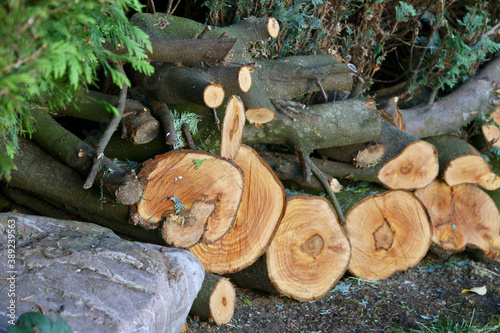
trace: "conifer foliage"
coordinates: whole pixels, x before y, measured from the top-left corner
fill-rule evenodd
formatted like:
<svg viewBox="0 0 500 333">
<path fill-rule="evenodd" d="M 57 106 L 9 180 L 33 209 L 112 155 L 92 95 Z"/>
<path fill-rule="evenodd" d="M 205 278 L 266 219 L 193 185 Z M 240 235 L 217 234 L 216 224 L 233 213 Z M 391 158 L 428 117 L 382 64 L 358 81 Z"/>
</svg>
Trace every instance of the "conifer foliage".
<svg viewBox="0 0 500 333">
<path fill-rule="evenodd" d="M 128 10 L 141 11 L 141 6 L 138 0 L 41 0 L 37 1 L 9 0 L 0 5 L 0 76 L 0 138 L 6 151 L 0 149 L 0 178 L 8 175 L 13 166 L 11 160 L 17 149 L 17 136 L 19 132 L 29 135 L 32 130 L 30 108 L 35 107 L 44 107 L 49 109 L 70 102 L 74 93 L 91 84 L 98 85 L 97 70 L 101 68 L 106 76 L 110 76 L 115 84 L 121 87 L 123 83 L 128 83 L 128 79 L 113 68 L 113 63 L 129 62 L 136 69 L 147 74 L 153 73 L 153 69 L 147 61 L 146 50 L 151 51 L 151 46 L 146 34 L 130 24 L 126 16 Z M 106 42 L 117 48 L 125 47 L 128 53 L 117 55 L 104 46 Z"/>
</svg>

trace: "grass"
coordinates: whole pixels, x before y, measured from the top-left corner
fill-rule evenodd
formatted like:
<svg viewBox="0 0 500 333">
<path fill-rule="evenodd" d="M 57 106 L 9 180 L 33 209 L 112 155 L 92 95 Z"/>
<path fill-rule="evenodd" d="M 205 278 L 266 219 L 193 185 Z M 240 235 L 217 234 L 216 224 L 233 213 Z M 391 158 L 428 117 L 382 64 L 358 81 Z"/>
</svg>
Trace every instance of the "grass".
<svg viewBox="0 0 500 333">
<path fill-rule="evenodd" d="M 421 323 L 417 324 L 421 327 L 418 329 L 413 329 L 407 330 L 400 327 L 392 332 L 423 333 L 477 333 L 496 332 L 500 332 L 500 317 L 492 319 L 488 324 L 484 325 L 480 325 L 474 322 L 474 313 L 469 321 L 464 320 L 460 323 L 453 322 L 450 318 L 443 318 L 437 322 L 429 325 L 425 325 Z"/>
</svg>

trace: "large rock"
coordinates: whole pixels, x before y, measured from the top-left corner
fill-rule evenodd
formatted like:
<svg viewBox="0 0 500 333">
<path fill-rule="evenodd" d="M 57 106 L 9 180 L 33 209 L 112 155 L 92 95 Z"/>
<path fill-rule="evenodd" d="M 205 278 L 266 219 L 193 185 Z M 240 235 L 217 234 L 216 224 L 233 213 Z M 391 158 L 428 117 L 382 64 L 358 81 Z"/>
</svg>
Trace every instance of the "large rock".
<svg viewBox="0 0 500 333">
<path fill-rule="evenodd" d="M 34 308 L 42 309 L 46 312 L 63 309 L 61 316 L 66 319 L 74 332 L 179 332 L 204 279 L 203 265 L 188 251 L 123 240 L 108 229 L 95 224 L 10 213 L 0 214 L 0 276 L 7 279 L 12 271 L 16 271 L 15 289 L 12 280 L 0 279 L 0 332 L 7 331 L 10 310 L 7 306 L 15 298 L 15 318 Z M 8 243 L 10 230 L 21 237 L 16 239 L 15 267 L 10 267 Z"/>
</svg>

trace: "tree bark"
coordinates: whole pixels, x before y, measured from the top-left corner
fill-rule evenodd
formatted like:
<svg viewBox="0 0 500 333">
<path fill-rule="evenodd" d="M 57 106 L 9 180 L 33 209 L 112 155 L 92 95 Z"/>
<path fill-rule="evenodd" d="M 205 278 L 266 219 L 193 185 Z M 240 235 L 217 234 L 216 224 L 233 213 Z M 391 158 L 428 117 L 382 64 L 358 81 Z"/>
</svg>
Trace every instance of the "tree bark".
<svg viewBox="0 0 500 333">
<path fill-rule="evenodd" d="M 193 103 L 201 105 L 205 105 L 210 108 L 217 108 L 223 103 L 225 94 L 223 87 L 217 83 L 203 70 L 190 67 L 166 65 L 156 69 L 154 74 L 150 76 L 145 75 L 136 71 L 131 73 L 130 77 L 134 84 L 144 89 L 148 97 L 162 102 L 171 104 L 184 103 Z"/>
<path fill-rule="evenodd" d="M 33 109 L 32 114 L 36 122 L 34 125 L 33 139 L 53 156 L 57 158 L 83 175 L 87 175 L 90 169 L 92 162 L 92 158 L 95 154 L 95 150 L 70 132 L 67 131 L 53 119 L 48 114 L 45 110 Z M 120 167 L 110 160 L 104 157 L 103 163 L 104 167 L 98 174 L 98 180 L 102 180 L 103 184 L 109 191 L 112 196 L 119 202 L 126 205 L 133 204 L 141 198 L 143 191 L 143 185 L 137 179 L 134 172 L 125 172 Z"/>
<path fill-rule="evenodd" d="M 425 207 L 412 193 L 396 190 L 368 197 L 364 199 L 350 209 L 346 215 L 346 231 L 352 247 L 352 254 L 348 269 L 350 273 L 357 277 L 362 277 L 369 280 L 378 280 L 386 278 L 397 272 L 405 270 L 414 266 L 425 256 L 430 246 L 432 233 L 431 225 Z"/>
<path fill-rule="evenodd" d="M 468 246 L 482 250 L 487 258 L 494 259 L 500 258 L 500 213 L 493 200 L 482 190 L 476 186 L 468 184 L 462 184 L 454 186 L 450 186 L 440 180 L 436 180 L 424 189 L 417 190 L 415 194 L 427 208 L 431 218 L 433 230 L 432 237 L 433 243 L 444 250 L 456 252 L 465 250 Z"/>
<path fill-rule="evenodd" d="M 238 39 L 223 37 L 206 39 L 190 38 L 161 38 L 149 37 L 152 47 L 152 52 L 146 51 L 147 56 L 151 62 L 165 62 L 177 64 L 188 63 L 211 62 L 223 63 L 228 62 Z M 117 49 L 107 42 L 104 47 L 116 54 L 125 54 L 129 51 L 123 47 Z"/>
<path fill-rule="evenodd" d="M 110 203 L 108 199 L 101 197 L 101 193 L 94 189 L 84 190 L 81 185 L 82 177 L 72 169 L 51 157 L 46 152 L 33 142 L 20 136 L 19 141 L 20 152 L 15 156 L 14 161 L 17 169 L 12 171 L 10 180 L 6 183 L 11 186 L 22 190 L 31 194 L 55 207 L 83 220 L 95 223 L 109 228 L 120 234 L 126 235 L 150 243 L 165 244 L 160 235 L 156 232 L 132 225 L 128 223 L 129 215 L 129 206 Z M 36 166 L 32 161 L 37 161 Z"/>
<path fill-rule="evenodd" d="M 439 136 L 425 139 L 437 148 L 439 158 L 440 172 L 445 182 L 450 186 L 466 183 L 474 184 L 488 190 L 497 190 L 500 186 L 500 176 L 492 172 L 492 168 L 480 154 L 473 147 L 463 140 L 454 136 Z"/>
<path fill-rule="evenodd" d="M 210 244 L 199 244 L 189 249 L 204 265 L 206 271 L 219 274 L 233 273 L 251 265 L 267 250 L 285 210 L 285 192 L 284 187 L 265 163 L 254 150 L 242 144 L 235 161 L 242 169 L 245 175 L 245 179 L 243 197 L 234 226 L 217 242 Z"/>
<path fill-rule="evenodd" d="M 256 64 L 260 66 L 256 70 L 257 76 L 264 86 L 267 93 L 270 99 L 278 99 L 291 100 L 312 92 L 320 91 L 321 89 L 317 83 L 318 79 L 325 91 L 350 91 L 352 87 L 354 73 L 349 64 L 339 64 L 337 60 L 332 56 L 328 56 L 329 62 L 325 61 L 325 57 L 321 56 L 309 55 L 310 59 L 306 62 L 303 57 L 289 57 L 279 60 L 256 59 Z"/>
<path fill-rule="evenodd" d="M 230 322 L 234 314 L 236 299 L 236 293 L 234 288 L 229 279 L 214 274 L 206 273 L 201 289 L 193 303 L 190 311 L 190 315 L 197 316 L 204 321 L 209 321 L 211 318 L 218 326 Z"/>
<path fill-rule="evenodd" d="M 495 91 L 497 88 L 494 83 L 500 81 L 500 73 L 497 69 L 500 65 L 500 56 L 497 56 L 485 66 L 482 70 L 452 93 L 446 96 L 441 100 L 429 105 L 421 105 L 407 109 L 399 109 L 406 125 L 406 132 L 410 135 L 420 138 L 424 138 L 448 134 L 458 134 L 460 128 L 472 121 L 488 114 L 493 111 L 494 105 L 499 103 L 495 96 Z"/>
</svg>

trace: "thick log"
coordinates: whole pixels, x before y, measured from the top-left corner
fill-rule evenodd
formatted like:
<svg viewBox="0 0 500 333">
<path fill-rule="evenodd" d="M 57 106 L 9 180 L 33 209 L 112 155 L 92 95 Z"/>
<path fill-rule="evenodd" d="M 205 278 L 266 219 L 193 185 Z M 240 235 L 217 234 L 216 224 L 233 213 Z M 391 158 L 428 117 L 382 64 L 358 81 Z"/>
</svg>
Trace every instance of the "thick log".
<svg viewBox="0 0 500 333">
<path fill-rule="evenodd" d="M 152 52 L 146 51 L 146 54 L 150 62 L 165 62 L 177 64 L 188 63 L 211 62 L 225 63 L 229 61 L 234 47 L 238 39 L 224 37 L 207 39 L 189 38 L 157 38 L 150 36 L 150 40 L 152 48 Z M 126 47 L 115 48 L 109 43 L 105 43 L 104 47 L 116 54 L 125 54 L 128 52 Z M 158 24 L 155 25 L 158 29 Z"/>
<path fill-rule="evenodd" d="M 217 242 L 210 244 L 198 244 L 189 250 L 196 255 L 203 264 L 206 271 L 219 274 L 232 273 L 239 271 L 249 266 L 259 258 L 268 248 L 284 213 L 286 200 L 284 187 L 275 175 L 253 149 L 242 145 L 235 161 L 242 169 L 245 175 L 243 198 L 234 225 L 228 233 Z M 230 184 L 233 188 L 236 184 Z"/>
<path fill-rule="evenodd" d="M 205 105 L 210 108 L 217 108 L 223 103 L 225 94 L 222 85 L 216 82 L 209 76 L 207 72 L 200 69 L 183 66 L 174 66 L 166 65 L 156 69 L 153 75 L 147 76 L 139 72 L 135 71 L 130 74 L 130 78 L 134 84 L 145 89 L 148 98 L 171 104 L 184 103 L 193 103 L 201 105 Z"/>
<path fill-rule="evenodd" d="M 85 190 L 81 187 L 82 178 L 77 172 L 53 158 L 31 140 L 20 137 L 19 142 L 20 151 L 13 160 L 17 169 L 12 171 L 11 177 L 7 184 L 12 187 L 20 189 L 29 193 L 57 208 L 69 214 L 82 220 L 92 222 L 109 228 L 120 234 L 126 235 L 150 243 L 165 244 L 160 235 L 156 232 L 132 225 L 128 223 L 129 215 L 129 206 L 118 204 L 109 203 L 109 199 L 102 198 L 98 190 L 93 189 Z M 32 161 L 37 161 L 36 165 Z"/>
<path fill-rule="evenodd" d="M 213 28 L 204 35 L 203 39 L 209 39 L 218 38 L 225 33 L 230 38 L 237 38 L 237 42 L 234 51 L 236 53 L 241 51 L 252 42 L 257 42 L 270 37 L 275 38 L 279 32 L 279 25 L 275 18 L 264 18 L 249 17 L 233 25 L 219 28 Z M 165 16 L 161 13 L 152 14 L 142 13 L 137 13 L 131 18 L 130 22 L 148 34 L 151 39 L 178 38 L 192 38 L 198 36 L 207 26 L 198 22 L 185 18 L 169 15 L 168 18 L 168 24 L 161 30 L 157 23 Z"/>
<path fill-rule="evenodd" d="M 367 197 L 351 208 L 346 215 L 346 232 L 352 247 L 352 253 L 348 271 L 355 276 L 370 280 L 378 280 L 386 278 L 397 272 L 405 270 L 414 266 L 425 256 L 430 246 L 432 233 L 431 225 L 425 208 L 418 198 L 409 192 L 397 190 Z"/>
<path fill-rule="evenodd" d="M 350 244 L 330 203 L 322 197 L 311 197 L 296 196 L 287 199 L 287 206 L 285 214 L 276 234 L 266 254 L 249 267 L 239 272 L 227 275 L 231 280 L 241 287 L 272 293 L 278 293 L 302 301 L 311 301 L 321 298 L 329 292 L 346 271 L 350 256 Z"/>
<path fill-rule="evenodd" d="M 251 75 L 252 67 L 247 65 L 248 66 L 234 67 L 215 67 L 206 69 L 207 74 L 212 78 L 214 82 L 217 82 L 222 85 L 225 92 L 226 96 L 239 95 L 247 92 L 251 89 L 252 83 L 252 77 Z"/>
<path fill-rule="evenodd" d="M 243 173 L 239 167 L 232 162 L 206 152 L 186 150 L 182 151 L 176 150 L 156 157 L 145 162 L 141 171 L 138 176 L 145 185 L 143 200 L 133 206 L 131 213 L 131 220 L 135 223 L 147 228 L 157 228 L 163 221 L 162 232 L 165 242 L 173 246 L 186 248 L 192 246 L 201 240 L 207 243 L 217 242 L 233 225 L 242 199 L 244 184 Z"/>
<path fill-rule="evenodd" d="M 258 59 L 254 61 L 260 66 L 256 70 L 257 76 L 264 86 L 267 93 L 270 99 L 280 99 L 291 100 L 312 92 L 322 91 L 318 80 L 325 91 L 350 91 L 352 87 L 354 70 L 351 64 L 339 64 L 337 60 L 331 55 L 326 56 L 320 55 L 311 55 L 309 60 L 306 62 L 303 57 L 287 57 L 280 60 L 274 60 Z"/>
<path fill-rule="evenodd" d="M 205 278 L 201 288 L 196 298 L 193 303 L 190 311 L 190 315 L 197 316 L 202 320 L 205 321 L 213 320 L 217 326 L 230 322 L 234 314 L 236 299 L 236 294 L 235 289 L 229 279 L 210 273 L 205 273 Z"/>
<path fill-rule="evenodd" d="M 386 121 L 382 119 L 382 132 L 380 138 L 374 141 L 385 146 L 386 150 L 384 155 L 378 164 L 370 168 L 372 172 L 376 172 L 376 176 L 379 182 L 390 189 L 398 189 L 411 190 L 424 187 L 431 183 L 438 174 L 439 170 L 438 156 L 435 148 L 430 144 L 409 135 L 404 132 L 400 131 Z M 319 151 L 323 156 L 335 159 L 353 158 L 356 153 L 364 146 L 355 146 L 353 147 L 341 148 L 339 152 L 334 148 L 323 149 Z M 350 150 L 350 154 L 345 152 Z"/>
<path fill-rule="evenodd" d="M 351 254 L 351 247 L 332 206 L 327 200 L 321 197 L 305 197 L 297 196 L 288 199 L 285 214 L 276 234 L 266 253 L 268 272 L 270 280 L 280 293 L 289 297 L 303 301 L 310 301 L 319 299 L 326 295 L 344 274 L 347 268 Z"/>
<path fill-rule="evenodd" d="M 57 158 L 83 175 L 88 175 L 96 150 L 82 141 L 76 136 L 59 125 L 45 110 L 37 109 L 33 109 L 32 114 L 36 122 L 34 125 L 33 139 L 43 148 L 53 156 Z M 140 200 L 143 192 L 143 184 L 138 181 L 134 172 L 126 172 L 113 162 L 104 156 L 103 162 L 104 168 L 97 175 L 97 181 L 102 180 L 103 184 L 114 198 L 119 202 L 126 205 L 133 204 Z"/>
<path fill-rule="evenodd" d="M 495 82 L 500 82 L 500 71 L 497 70 L 500 65 L 500 56 L 496 56 L 478 73 L 453 92 L 442 99 L 430 105 L 420 105 L 407 109 L 399 109 L 406 125 L 406 132 L 411 135 L 420 138 L 424 138 L 447 134 L 458 134 L 459 129 L 476 119 L 487 115 L 492 112 L 498 101 L 495 97 L 495 90 L 499 88 L 495 86 Z"/>
<path fill-rule="evenodd" d="M 490 196 L 478 187 L 470 184 L 465 184 L 450 186 L 440 180 L 436 180 L 425 188 L 415 191 L 415 195 L 420 199 L 427 208 L 431 218 L 433 230 L 432 235 L 432 242 L 445 251 L 459 252 L 471 247 L 482 250 L 487 258 L 494 259 L 500 258 L 500 215 L 499 210 Z"/>
<path fill-rule="evenodd" d="M 363 100 L 347 100 L 338 102 L 321 104 L 309 106 L 296 116 L 297 122 L 277 113 L 275 120 L 256 128 L 251 126 L 246 126 L 243 136 L 243 141 L 248 144 L 269 143 L 289 145 L 304 153 L 311 152 L 316 149 L 333 147 L 365 142 L 377 139 L 380 135 L 381 127 L 379 112 L 366 106 Z"/>
<path fill-rule="evenodd" d="M 450 186 L 466 183 L 478 185 L 487 190 L 497 190 L 500 186 L 500 176 L 494 173 L 491 166 L 486 161 L 473 147 L 459 137 L 445 135 L 436 137 L 429 138 L 425 139 L 436 147 L 439 155 L 440 172 L 445 182 Z"/>
<path fill-rule="evenodd" d="M 84 95 L 78 97 L 75 103 L 67 103 L 64 108 L 59 108 L 55 115 L 63 115 L 98 122 L 103 130 L 112 118 L 113 114 L 108 111 L 101 102 L 105 102 L 117 107 L 119 96 L 105 94 L 93 91 L 89 91 Z M 159 124 L 157 120 L 152 117 L 148 109 L 138 101 L 132 100 L 126 100 L 125 105 L 124 115 L 122 119 L 122 124 L 126 130 L 126 137 L 136 144 L 143 144 L 149 142 L 157 136 L 159 132 Z"/>
<path fill-rule="evenodd" d="M 242 138 L 242 134 L 245 123 L 245 115 L 243 102 L 236 96 L 232 95 L 228 101 L 224 117 L 221 140 L 221 156 L 228 159 L 235 159 L 240 149 Z"/>
</svg>

